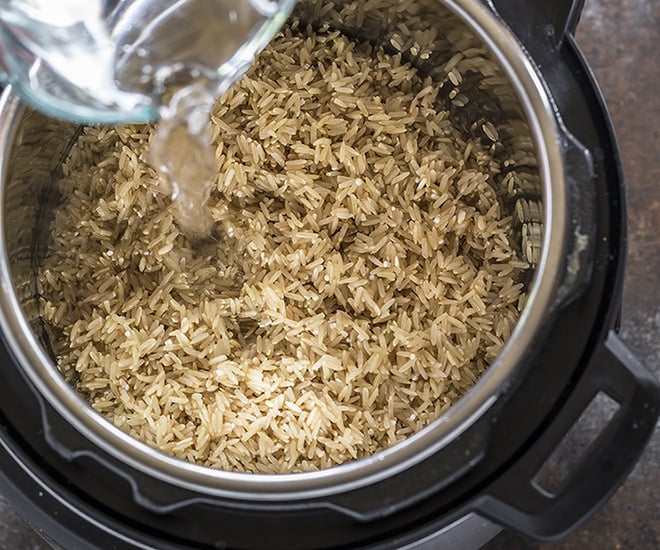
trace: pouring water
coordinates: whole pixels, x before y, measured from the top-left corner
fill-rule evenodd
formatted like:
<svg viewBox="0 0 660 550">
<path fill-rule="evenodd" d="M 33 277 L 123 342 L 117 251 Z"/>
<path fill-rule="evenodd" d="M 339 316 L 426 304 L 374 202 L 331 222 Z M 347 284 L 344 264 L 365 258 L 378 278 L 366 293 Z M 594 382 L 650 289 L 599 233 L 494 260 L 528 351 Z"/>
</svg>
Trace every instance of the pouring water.
<svg viewBox="0 0 660 550">
<path fill-rule="evenodd" d="M 116 123 L 161 120 L 152 148 L 152 164 L 159 171 L 164 187 L 171 191 L 180 228 L 187 236 L 198 237 L 210 232 L 211 220 L 204 206 L 215 177 L 215 159 L 210 147 L 209 115 L 215 99 L 226 91 L 250 66 L 256 54 L 262 50 L 288 17 L 295 0 L 79 0 L 0 0 L 0 66 L 4 71 L 4 80 L 11 83 L 23 100 L 39 110 L 53 116 L 86 123 Z"/>
</svg>

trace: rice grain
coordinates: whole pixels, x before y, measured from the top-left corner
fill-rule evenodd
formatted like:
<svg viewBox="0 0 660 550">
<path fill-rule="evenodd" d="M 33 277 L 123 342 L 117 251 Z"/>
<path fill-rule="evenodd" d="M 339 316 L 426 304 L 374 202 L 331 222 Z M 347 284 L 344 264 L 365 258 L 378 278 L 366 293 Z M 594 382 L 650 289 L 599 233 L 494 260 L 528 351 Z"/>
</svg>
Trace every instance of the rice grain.
<svg viewBox="0 0 660 550">
<path fill-rule="evenodd" d="M 217 102 L 212 119 L 218 174 L 208 207 L 218 229 L 217 240 L 201 247 L 190 244 L 174 225 L 171 203 L 146 160 L 152 127 L 86 128 L 68 157 L 59 186 L 63 199 L 53 223 L 49 253 L 38 273 L 42 310 L 61 372 L 98 412 L 136 438 L 180 458 L 220 469 L 271 473 L 320 469 L 363 457 L 397 443 L 429 424 L 466 393 L 490 365 L 517 324 L 530 258 L 538 258 L 538 204 L 520 203 L 516 215 L 525 222 L 521 253 L 510 216 L 500 198 L 526 184 L 516 169 L 496 180 L 505 167 L 491 152 L 492 141 L 509 143 L 511 166 L 534 165 L 531 141 L 520 127 L 504 131 L 487 120 L 480 126 L 489 140 L 468 137 L 452 122 L 450 102 L 439 97 L 433 81 L 401 58 L 406 46 L 428 59 L 433 34 L 395 35 L 390 41 L 397 53 L 353 42 L 336 31 L 309 33 L 289 28 L 268 47 L 245 78 Z M 503 86 L 479 49 L 457 36 L 465 51 L 449 54 L 443 67 L 456 87 L 476 65 L 491 87 Z"/>
</svg>

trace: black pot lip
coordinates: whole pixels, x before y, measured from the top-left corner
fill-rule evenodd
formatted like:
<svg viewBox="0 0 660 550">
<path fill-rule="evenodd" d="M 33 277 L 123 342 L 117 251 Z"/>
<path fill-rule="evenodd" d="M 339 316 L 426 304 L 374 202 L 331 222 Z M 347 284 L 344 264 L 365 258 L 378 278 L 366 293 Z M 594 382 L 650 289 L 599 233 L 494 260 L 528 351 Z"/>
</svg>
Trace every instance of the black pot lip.
<svg viewBox="0 0 660 550">
<path fill-rule="evenodd" d="M 372 484 L 412 467 L 448 445 L 473 425 L 507 392 L 548 319 L 563 272 L 567 233 L 567 195 L 559 128 L 550 99 L 539 74 L 510 30 L 479 0 L 444 0 L 444 4 L 474 31 L 489 48 L 508 76 L 519 98 L 532 134 L 537 154 L 543 189 L 544 213 L 544 232 L 541 256 L 531 285 L 527 304 L 511 337 L 490 369 L 468 393 L 432 424 L 397 445 L 365 458 L 321 471 L 287 474 L 250 474 L 216 470 L 171 457 L 136 440 L 113 425 L 92 409 L 61 377 L 33 333 L 14 292 L 6 243 L 4 209 L 0 209 L 0 283 L 0 328 L 21 369 L 56 411 L 87 438 L 106 452 L 132 467 L 164 482 L 206 495 L 243 500 L 278 501 L 317 498 L 353 490 Z M 25 109 L 9 85 L 0 99 L 0 193 L 4 192 L 9 153 Z"/>
</svg>

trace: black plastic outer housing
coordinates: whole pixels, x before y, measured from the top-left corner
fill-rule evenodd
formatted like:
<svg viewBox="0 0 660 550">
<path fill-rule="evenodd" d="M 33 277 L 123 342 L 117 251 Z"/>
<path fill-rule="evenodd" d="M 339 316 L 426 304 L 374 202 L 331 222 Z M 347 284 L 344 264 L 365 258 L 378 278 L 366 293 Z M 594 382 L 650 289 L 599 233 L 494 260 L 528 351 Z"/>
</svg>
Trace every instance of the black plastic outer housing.
<svg viewBox="0 0 660 550">
<path fill-rule="evenodd" d="M 568 508 L 553 509 L 529 487 L 539 458 L 550 454 L 562 427 L 568 429 L 594 391 L 608 386 L 594 374 L 600 361 L 635 362 L 618 349 L 612 330 L 619 312 L 625 248 L 625 203 L 620 158 L 610 120 L 597 87 L 570 34 L 580 7 L 579 3 L 543 1 L 534 10 L 526 0 L 500 0 L 493 6 L 514 30 L 539 66 L 567 130 L 591 153 L 594 177 L 571 190 L 577 203 L 587 196 L 593 209 L 591 264 L 585 279 L 558 302 L 544 339 L 531 350 L 518 378 L 488 414 L 443 450 L 407 471 L 355 492 L 304 502 L 240 502 L 198 495 L 155 479 L 122 464 L 86 440 L 78 446 L 89 450 L 84 456 L 71 456 L 61 442 L 74 442 L 83 438 L 48 406 L 24 377 L 6 348 L 0 345 L 0 491 L 7 496 L 22 516 L 63 548 L 180 548 L 285 549 L 398 548 L 426 537 L 473 510 L 544 541 L 558 537 L 587 517 L 598 503 L 612 491 L 634 462 L 642 440 L 649 435 L 658 413 L 657 387 L 641 373 L 648 413 L 638 419 L 645 427 L 629 454 L 623 453 L 604 491 L 572 494 Z M 624 392 L 622 402 L 632 398 Z"/>
</svg>

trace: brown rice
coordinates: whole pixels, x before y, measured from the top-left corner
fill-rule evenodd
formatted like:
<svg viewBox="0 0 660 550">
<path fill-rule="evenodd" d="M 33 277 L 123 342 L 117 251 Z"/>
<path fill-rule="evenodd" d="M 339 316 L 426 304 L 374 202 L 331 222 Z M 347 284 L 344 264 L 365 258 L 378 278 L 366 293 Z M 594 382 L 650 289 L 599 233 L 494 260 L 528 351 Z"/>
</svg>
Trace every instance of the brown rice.
<svg viewBox="0 0 660 550">
<path fill-rule="evenodd" d="M 496 178 L 502 168 L 490 147 L 503 131 L 494 121 L 483 122 L 483 138 L 466 138 L 448 116 L 448 104 L 429 77 L 423 78 L 401 57 L 370 46 L 359 46 L 336 31 L 314 33 L 286 31 L 266 49 L 248 75 L 218 103 L 212 120 L 219 173 L 209 209 L 218 228 L 218 241 L 192 246 L 173 224 L 171 205 L 147 162 L 151 127 L 86 128 L 71 151 L 59 187 L 63 198 L 53 225 L 49 253 L 38 273 L 42 306 L 60 371 L 97 411 L 129 434 L 174 456 L 216 468 L 252 472 L 286 472 L 325 468 L 365 456 L 398 442 L 429 424 L 471 388 L 497 355 L 515 325 L 524 300 L 523 282 L 530 265 L 521 257 L 510 213 L 504 211 Z M 446 65 L 451 83 L 461 83 L 461 65 L 471 60 L 453 56 Z"/>
</svg>

